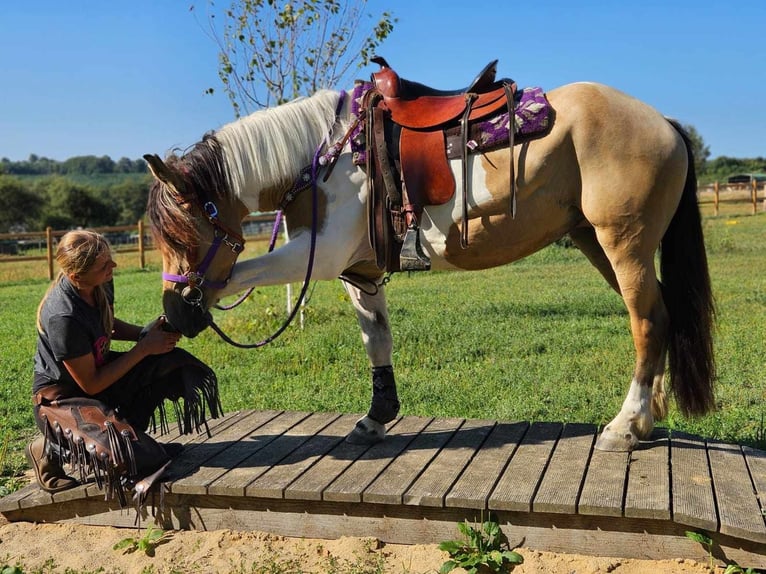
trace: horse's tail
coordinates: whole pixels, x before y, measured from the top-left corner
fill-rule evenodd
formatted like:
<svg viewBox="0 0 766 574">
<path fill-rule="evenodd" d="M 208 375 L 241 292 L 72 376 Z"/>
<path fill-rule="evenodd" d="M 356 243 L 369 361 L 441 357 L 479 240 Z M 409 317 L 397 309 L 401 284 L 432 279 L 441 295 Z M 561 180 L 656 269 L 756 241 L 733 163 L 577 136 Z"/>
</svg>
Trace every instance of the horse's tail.
<svg viewBox="0 0 766 574">
<path fill-rule="evenodd" d="M 681 134 L 686 146 L 688 158 L 687 178 L 679 205 L 661 242 L 660 251 L 660 268 L 663 297 L 670 317 L 669 347 L 668 352 L 669 360 L 670 383 L 679 409 L 685 416 L 705 414 L 713 409 L 715 400 L 713 386 L 716 374 L 713 350 L 712 334 L 715 312 L 697 197 L 697 183 L 691 142 L 684 129 L 676 122 L 671 120 L 671 124 Z"/>
</svg>

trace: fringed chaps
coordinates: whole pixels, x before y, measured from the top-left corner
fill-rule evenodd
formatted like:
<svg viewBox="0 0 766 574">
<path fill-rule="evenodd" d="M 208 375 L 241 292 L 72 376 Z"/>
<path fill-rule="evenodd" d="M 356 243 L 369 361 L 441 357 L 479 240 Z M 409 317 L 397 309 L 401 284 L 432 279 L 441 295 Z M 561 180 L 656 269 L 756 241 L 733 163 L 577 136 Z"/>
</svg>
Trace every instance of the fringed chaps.
<svg viewBox="0 0 766 574">
<path fill-rule="evenodd" d="M 147 479 L 156 480 L 170 460 L 164 448 L 145 431 L 168 433 L 169 429 L 165 400 L 171 400 L 181 435 L 204 430 L 209 436 L 208 419 L 223 415 L 215 373 L 206 365 L 181 348 L 170 353 L 148 357 L 103 393 L 91 397 L 55 384 L 36 395 L 36 420 L 46 439 L 46 451 L 50 450 L 58 455 L 60 463 L 69 465 L 79 476 L 81 483 L 92 477 L 100 490 L 104 490 L 106 499 L 117 498 L 123 507 L 127 504 L 126 491 L 141 483 L 140 503 L 148 488 Z"/>
</svg>

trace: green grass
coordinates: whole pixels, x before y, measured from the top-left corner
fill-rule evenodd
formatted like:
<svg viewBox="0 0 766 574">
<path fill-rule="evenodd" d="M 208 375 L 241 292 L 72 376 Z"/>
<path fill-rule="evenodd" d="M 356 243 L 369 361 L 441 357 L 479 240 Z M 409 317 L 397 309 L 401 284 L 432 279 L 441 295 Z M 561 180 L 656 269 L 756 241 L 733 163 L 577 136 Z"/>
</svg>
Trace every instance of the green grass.
<svg viewBox="0 0 766 574">
<path fill-rule="evenodd" d="M 606 423 L 618 412 L 633 370 L 633 347 L 623 303 L 577 250 L 554 245 L 516 264 L 483 272 L 396 274 L 386 289 L 395 344 L 394 361 L 403 414 L 512 420 Z M 273 343 L 257 350 L 240 350 L 224 344 L 211 330 L 181 344 L 217 370 L 225 409 L 279 409 L 363 413 L 369 405 L 371 374 L 354 312 L 339 281 L 313 284 L 302 331 L 296 323 Z M 752 216 L 705 218 L 705 232 L 718 315 L 715 350 L 718 365 L 717 412 L 695 420 L 682 419 L 673 408 L 665 425 L 707 437 L 765 448 L 766 353 L 766 282 L 763 263 L 766 214 Z M 35 309 L 48 284 L 47 280 L 18 278 L 0 284 L 0 343 L 4 352 L 0 377 L 0 474 L 6 482 L 24 468 L 23 445 L 34 433 L 30 395 L 35 341 Z M 285 311 L 285 287 L 259 288 L 246 303 L 232 312 L 215 312 L 217 323 L 236 340 L 255 342 L 269 335 L 282 323 Z M 155 259 L 145 271 L 121 262 L 116 278 L 118 317 L 142 325 L 161 313 L 159 267 Z"/>
</svg>

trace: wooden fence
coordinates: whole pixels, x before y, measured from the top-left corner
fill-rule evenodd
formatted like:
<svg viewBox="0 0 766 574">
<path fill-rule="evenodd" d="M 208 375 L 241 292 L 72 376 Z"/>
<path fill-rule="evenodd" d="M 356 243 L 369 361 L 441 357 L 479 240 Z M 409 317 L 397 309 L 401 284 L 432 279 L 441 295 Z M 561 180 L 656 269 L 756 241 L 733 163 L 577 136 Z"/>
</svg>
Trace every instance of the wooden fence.
<svg viewBox="0 0 766 574">
<path fill-rule="evenodd" d="M 56 242 L 69 230 L 54 230 L 49 227 L 43 231 L 7 233 L 0 234 L 0 263 L 35 261 L 47 261 L 48 277 L 51 281 L 54 276 L 54 253 Z M 129 253 L 134 252 L 138 254 L 138 264 L 142 269 L 146 267 L 145 253 L 154 248 L 151 236 L 145 229 L 143 221 L 138 221 L 136 225 L 115 226 L 91 228 L 107 237 L 115 250 L 120 253 Z M 267 236 L 271 231 L 275 216 L 272 212 L 249 216 L 244 220 L 243 225 L 246 237 L 251 238 Z M 29 251 L 36 254 L 28 255 Z"/>
<path fill-rule="evenodd" d="M 766 182 L 758 182 L 754 180 L 749 183 L 730 184 L 726 183 L 722 184 L 717 181 L 712 184 L 698 188 L 698 195 L 700 204 L 713 203 L 713 207 L 714 215 L 719 215 L 720 211 L 720 205 L 723 203 L 739 203 L 748 202 L 751 206 L 751 214 L 756 214 L 758 210 L 758 205 L 759 199 L 763 202 L 762 210 L 766 212 Z M 759 191 L 762 193 L 759 198 Z"/>
<path fill-rule="evenodd" d="M 54 277 L 54 248 L 56 242 L 67 230 L 54 230 L 48 228 L 43 231 L 8 233 L 0 234 L 0 263 L 31 261 L 47 261 L 49 280 Z M 698 195 L 701 206 L 712 203 L 714 215 L 719 215 L 721 203 L 749 203 L 751 214 L 757 214 L 759 201 L 763 201 L 762 210 L 766 212 L 766 183 L 754 181 L 746 184 L 722 184 L 718 182 L 698 188 Z M 138 221 L 136 225 L 118 226 L 94 228 L 99 232 L 104 233 L 118 252 L 123 253 L 138 252 L 138 266 L 145 268 L 145 252 L 154 248 L 150 237 L 146 232 L 142 221 Z M 250 238 L 264 236 L 269 234 L 275 217 L 274 212 L 248 216 L 244 221 L 245 235 Z M 45 254 L 26 255 L 30 250 L 38 253 L 44 250 Z"/>
</svg>

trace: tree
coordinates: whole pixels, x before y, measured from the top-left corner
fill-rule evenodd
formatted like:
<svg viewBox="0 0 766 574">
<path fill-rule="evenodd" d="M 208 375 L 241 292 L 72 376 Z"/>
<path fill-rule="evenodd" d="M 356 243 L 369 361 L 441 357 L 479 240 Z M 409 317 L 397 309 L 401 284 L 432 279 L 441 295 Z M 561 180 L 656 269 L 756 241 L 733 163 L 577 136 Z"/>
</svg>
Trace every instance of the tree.
<svg viewBox="0 0 766 574">
<path fill-rule="evenodd" d="M 22 181 L 16 177 L 0 175 L 0 202 L 4 207 L 0 212 L 0 232 L 7 232 L 13 228 L 23 228 L 34 221 L 40 210 L 40 202 L 39 197 L 26 188 Z"/>
<path fill-rule="evenodd" d="M 364 40 L 359 38 L 360 31 L 365 28 L 363 20 L 373 17 L 362 12 L 367 0 L 299 0 L 279 2 L 275 0 L 233 0 L 229 8 L 223 12 L 223 23 L 219 30 L 214 14 L 209 17 L 209 31 L 219 48 L 219 76 L 237 117 L 255 109 L 283 103 L 299 96 L 309 95 L 321 88 L 334 88 L 346 79 L 353 64 L 357 64 L 357 68 L 366 65 L 379 44 L 387 38 L 397 20 L 385 11 Z M 213 93 L 215 89 L 209 88 L 206 93 Z"/>
<path fill-rule="evenodd" d="M 79 185 L 63 177 L 55 177 L 43 184 L 48 200 L 42 222 L 44 226 L 50 226 L 56 229 L 62 229 L 74 226 L 81 227 L 89 227 L 107 225 L 112 225 L 118 215 L 119 208 L 98 199 L 93 190 L 85 186 Z"/>
<path fill-rule="evenodd" d="M 697 174 L 704 172 L 707 161 L 710 155 L 710 150 L 699 133 L 694 126 L 686 124 L 682 126 L 687 133 L 692 144 L 692 149 L 695 161 L 695 169 Z"/>
<path fill-rule="evenodd" d="M 100 201 L 108 205 L 112 206 L 116 217 L 107 225 L 133 225 L 144 216 L 148 198 L 151 181 L 149 177 L 141 179 L 127 179 L 122 182 L 101 190 L 99 196 Z"/>
</svg>

